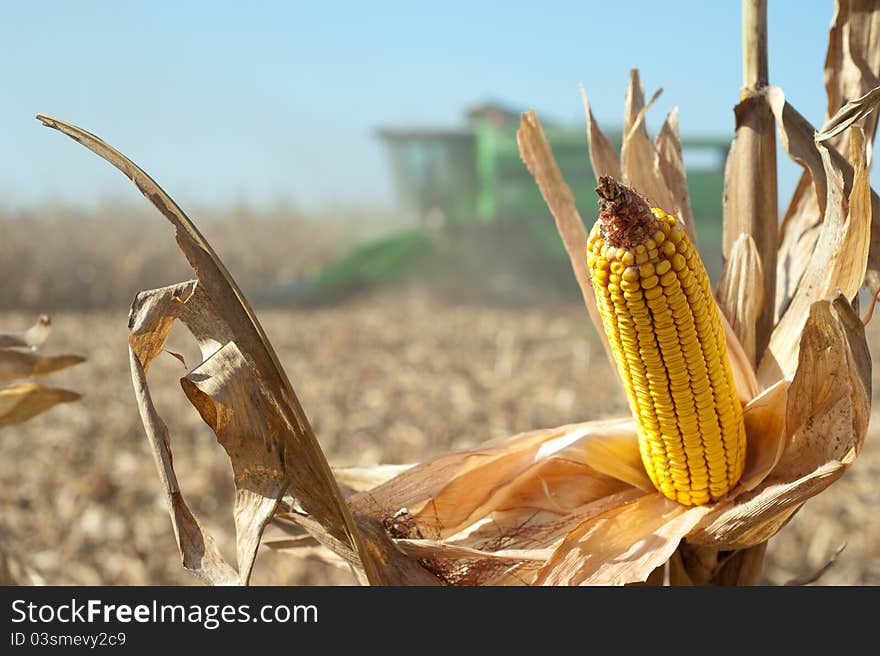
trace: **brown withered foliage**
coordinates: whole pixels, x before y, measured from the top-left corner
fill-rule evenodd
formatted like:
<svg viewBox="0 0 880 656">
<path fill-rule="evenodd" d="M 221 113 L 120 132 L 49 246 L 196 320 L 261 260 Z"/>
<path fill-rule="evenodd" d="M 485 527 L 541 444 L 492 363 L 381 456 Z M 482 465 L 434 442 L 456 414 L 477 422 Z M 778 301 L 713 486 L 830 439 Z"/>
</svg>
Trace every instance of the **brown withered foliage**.
<svg viewBox="0 0 880 656">
<path fill-rule="evenodd" d="M 62 388 L 43 385 L 35 380 L 83 362 L 84 358 L 74 354 L 44 355 L 37 353 L 37 349 L 48 339 L 52 320 L 44 314 L 30 328 L 20 333 L 0 333 L 0 429 L 24 422 L 48 410 L 58 404 L 74 401 L 81 397 L 78 393 Z M 6 545 L 1 535 L 9 530 L 0 525 L 0 585 L 27 584 L 39 583 L 42 579 L 22 555 L 14 553 L 12 545 Z"/>
</svg>

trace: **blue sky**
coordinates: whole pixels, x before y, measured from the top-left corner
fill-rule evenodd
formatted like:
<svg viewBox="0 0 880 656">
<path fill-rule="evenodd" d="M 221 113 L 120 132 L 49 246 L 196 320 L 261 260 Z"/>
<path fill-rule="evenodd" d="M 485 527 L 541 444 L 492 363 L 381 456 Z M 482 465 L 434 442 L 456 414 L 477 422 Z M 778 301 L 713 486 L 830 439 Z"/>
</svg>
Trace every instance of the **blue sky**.
<svg viewBox="0 0 880 656">
<path fill-rule="evenodd" d="M 72 122 L 101 136 L 140 164 L 181 203 L 216 206 L 244 200 L 258 206 L 286 199 L 306 210 L 389 205 L 394 201 L 389 167 L 374 129 L 385 124 L 450 125 L 459 122 L 463 108 L 487 96 L 536 111 L 543 117 L 584 122 L 577 84 L 585 84 L 600 125 L 612 127 L 620 123 L 628 69 L 639 66 L 648 93 L 663 85 L 665 93 L 649 116 L 649 126 L 657 126 L 671 104 L 680 107 L 682 132 L 691 135 L 732 135 L 734 106 L 741 83 L 739 1 L 499 2 L 154 2 L 43 2 L 5 3 L 0 11 L 0 122 L 0 204 L 20 208 L 46 199 L 89 206 L 107 198 L 138 199 L 124 178 L 82 148 L 40 125 L 32 116 L 41 112 Z M 795 106 L 815 124 L 824 120 L 825 100 L 822 72 L 832 1 L 769 0 L 770 81 L 781 86 Z M 788 193 L 798 171 L 786 163 L 781 184 Z"/>
</svg>

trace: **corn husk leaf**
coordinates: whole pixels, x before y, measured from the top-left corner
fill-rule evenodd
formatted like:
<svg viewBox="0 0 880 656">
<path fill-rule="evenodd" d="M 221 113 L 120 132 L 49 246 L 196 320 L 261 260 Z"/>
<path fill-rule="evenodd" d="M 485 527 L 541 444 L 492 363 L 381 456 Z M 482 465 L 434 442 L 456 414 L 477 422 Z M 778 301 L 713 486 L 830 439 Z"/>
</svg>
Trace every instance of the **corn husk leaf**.
<svg viewBox="0 0 880 656">
<path fill-rule="evenodd" d="M 413 464 L 401 464 L 395 465 L 381 464 L 370 467 L 333 467 L 333 473 L 338 484 L 347 488 L 353 492 L 358 492 L 370 489 L 378 486 L 413 467 Z"/>
<path fill-rule="evenodd" d="M 565 540 L 538 573 L 534 583 L 544 585 L 616 585 L 645 580 L 653 570 L 668 560 L 682 539 L 709 510 L 705 507 L 684 507 L 655 492 L 642 496 L 633 502 L 613 508 L 580 524 Z"/>
<path fill-rule="evenodd" d="M 653 489 L 641 463 L 633 420 L 629 418 L 581 423 L 491 441 L 477 448 L 441 456 L 412 467 L 378 487 L 349 497 L 355 516 L 371 515 L 385 524 L 398 547 L 447 584 L 482 585 L 633 583 L 643 581 L 669 558 L 669 553 L 709 510 L 689 509 L 667 500 Z M 754 488 L 774 467 L 785 443 L 784 412 L 788 381 L 781 382 L 745 406 L 747 428 L 758 434 L 749 444 L 748 467 L 743 479 Z M 628 558 L 637 542 L 643 549 L 636 560 Z M 624 531 L 625 539 L 608 538 L 619 529 Z"/>
<path fill-rule="evenodd" d="M 530 582 L 552 551 L 577 524 L 610 508 L 647 494 L 645 490 L 601 471 L 611 471 L 628 480 L 651 489 L 643 468 L 634 465 L 639 457 L 633 422 L 629 419 L 591 422 L 526 433 L 486 443 L 478 448 L 445 455 L 415 466 L 375 489 L 352 496 L 350 502 L 357 517 L 368 513 L 385 524 L 394 539 L 420 541 L 399 546 L 447 584 L 474 585 L 517 585 Z"/>
<path fill-rule="evenodd" d="M 765 385 L 782 377 L 790 375 L 796 367 L 801 333 L 813 303 L 818 300 L 830 298 L 838 288 L 847 299 L 853 299 L 864 281 L 871 238 L 872 209 L 871 194 L 866 167 L 864 136 L 859 128 L 853 128 L 850 154 L 854 168 L 854 175 L 848 193 L 843 167 L 826 143 L 820 143 L 816 146 L 822 158 L 826 191 L 825 213 L 817 243 L 797 287 L 794 298 L 771 334 L 770 341 L 758 367 L 758 378 Z"/>
<path fill-rule="evenodd" d="M 623 482 L 651 486 L 644 471 L 632 461 L 633 445 L 638 458 L 634 423 L 629 419 L 600 421 L 529 432 L 488 442 L 476 449 L 447 454 L 415 466 L 379 487 L 351 498 L 351 505 L 356 512 L 380 514 L 405 508 L 424 536 L 446 538 L 462 531 L 489 512 L 506 509 L 508 504 L 516 505 L 527 497 L 532 508 L 543 508 L 552 512 L 565 511 L 624 488 Z M 586 452 L 592 454 L 591 466 L 584 470 L 582 480 L 572 481 L 560 480 L 546 490 L 530 488 L 536 472 L 541 471 L 549 486 L 557 477 L 544 466 L 547 459 L 581 462 Z M 602 471 L 618 473 L 620 480 Z"/>
<path fill-rule="evenodd" d="M 775 132 L 766 90 L 750 91 L 734 109 L 736 122 L 736 131 L 725 165 L 724 182 L 722 251 L 725 269 L 731 256 L 734 244 L 741 234 L 752 235 L 757 249 L 763 256 L 763 276 L 762 285 L 765 302 L 756 323 L 756 350 L 763 351 L 773 316 L 773 307 L 770 301 L 775 293 L 776 266 L 774 259 L 777 236 L 776 163 Z"/>
<path fill-rule="evenodd" d="M 581 89 L 587 116 L 590 157 L 597 175 L 611 175 L 634 187 L 646 196 L 652 205 L 662 207 L 676 215 L 692 243 L 697 244 L 697 238 L 686 178 L 679 127 L 677 107 L 672 107 L 652 144 L 645 123 L 647 112 L 662 93 L 662 89 L 658 90 L 646 105 L 638 69 L 632 69 L 626 99 L 621 160 L 617 158 L 607 139 L 596 124 L 588 105 L 585 90 Z"/>
<path fill-rule="evenodd" d="M 594 174 L 597 180 L 602 176 L 608 175 L 617 179 L 622 179 L 620 159 L 599 127 L 593 115 L 585 89 L 582 85 L 580 89 L 585 112 L 588 139 L 589 143 L 589 154 Z"/>
<path fill-rule="evenodd" d="M 645 121 L 647 112 L 662 93 L 662 89 L 657 90 L 648 103 L 644 103 L 644 94 L 639 75 L 638 69 L 632 69 L 626 95 L 621 160 L 622 180 L 645 195 L 652 206 L 664 208 L 676 215 L 692 243 L 696 244 L 697 240 L 687 188 L 677 122 L 677 108 L 672 108 L 654 143 L 649 137 Z M 593 133 L 599 129 L 589 132 L 592 150 Z"/>
<path fill-rule="evenodd" d="M 690 201 L 680 135 L 679 131 L 678 108 L 674 106 L 669 112 L 655 140 L 656 159 L 654 168 L 663 181 L 671 196 L 671 207 L 674 214 L 682 220 L 686 231 L 692 243 L 698 245 L 694 219 Z"/>
<path fill-rule="evenodd" d="M 830 301 L 820 301 L 813 304 L 800 346 L 798 367 L 787 396 L 785 408 L 785 442 L 782 454 L 770 473 L 752 490 L 716 507 L 687 538 L 690 543 L 715 545 L 724 548 L 747 548 L 769 539 L 807 499 L 820 492 L 843 474 L 858 454 L 865 439 L 870 411 L 871 385 L 871 364 L 862 322 L 843 294 Z M 749 428 L 750 439 L 755 432 Z"/>
<path fill-rule="evenodd" d="M 764 304 L 763 268 L 758 250 L 752 237 L 743 233 L 734 243 L 728 256 L 726 265 L 718 286 L 717 299 L 719 307 L 729 320 L 749 362 L 754 362 L 756 358 L 756 334 L 757 322 Z"/>
<path fill-rule="evenodd" d="M 175 228 L 178 245 L 198 276 L 198 284 L 190 282 L 142 294 L 135 300 L 130 321 L 130 344 L 132 375 L 140 410 L 165 488 L 184 565 L 212 583 L 247 583 L 262 529 L 274 513 L 282 494 L 289 489 L 303 509 L 320 522 L 323 528 L 357 553 L 368 581 L 381 584 L 382 575 L 367 550 L 297 398 L 263 330 L 236 283 L 195 226 L 167 194 L 137 165 L 95 136 L 75 126 L 44 116 L 37 116 L 47 126 L 59 130 L 107 160 L 126 175 Z M 238 572 L 223 560 L 210 537 L 187 508 L 174 475 L 168 431 L 153 407 L 146 381 L 146 370 L 162 346 L 172 323 L 179 315 L 200 344 L 204 361 L 181 383 L 230 456 L 235 476 L 236 493 L 235 514 Z M 258 409 L 272 411 L 254 426 L 246 426 L 242 419 Z"/>
<path fill-rule="evenodd" d="M 36 383 L 28 382 L 0 387 L 0 428 L 11 425 L 21 423 L 47 410 L 60 403 L 71 402 L 81 398 L 80 394 L 68 390 L 40 385 Z"/>
</svg>

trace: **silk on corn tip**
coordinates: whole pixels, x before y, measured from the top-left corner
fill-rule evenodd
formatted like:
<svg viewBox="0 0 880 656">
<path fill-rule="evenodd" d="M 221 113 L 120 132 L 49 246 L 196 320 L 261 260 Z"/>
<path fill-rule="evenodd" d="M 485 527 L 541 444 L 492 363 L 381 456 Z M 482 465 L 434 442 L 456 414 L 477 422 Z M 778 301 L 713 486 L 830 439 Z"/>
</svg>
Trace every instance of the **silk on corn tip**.
<svg viewBox="0 0 880 656">
<path fill-rule="evenodd" d="M 725 334 L 706 271 L 698 253 L 675 218 L 658 208 L 651 208 L 642 196 L 604 175 L 597 189 L 601 213 L 589 236 L 587 258 L 605 331 L 636 423 L 642 461 L 653 484 L 665 496 L 688 506 L 717 501 L 737 483 L 744 470 L 746 443 L 743 415 L 727 353 Z"/>
</svg>

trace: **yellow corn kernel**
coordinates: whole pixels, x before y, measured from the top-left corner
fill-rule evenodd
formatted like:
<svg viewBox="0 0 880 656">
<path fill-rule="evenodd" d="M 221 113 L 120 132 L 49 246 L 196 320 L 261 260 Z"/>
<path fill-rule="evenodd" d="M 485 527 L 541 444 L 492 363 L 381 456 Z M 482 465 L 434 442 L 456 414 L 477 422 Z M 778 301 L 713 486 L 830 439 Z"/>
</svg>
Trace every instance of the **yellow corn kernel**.
<svg viewBox="0 0 880 656">
<path fill-rule="evenodd" d="M 712 503 L 727 494 L 741 477 L 745 463 L 745 431 L 740 401 L 736 393 L 720 317 L 703 264 L 678 221 L 659 208 L 650 208 L 640 195 L 605 176 L 600 181 L 600 217 L 591 233 L 592 248 L 588 260 L 603 324 L 638 430 L 640 454 L 649 478 L 662 494 L 685 505 Z"/>
</svg>

